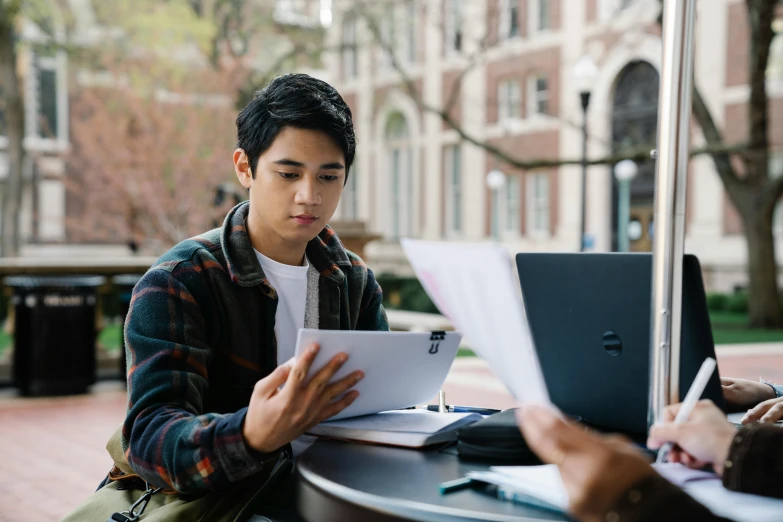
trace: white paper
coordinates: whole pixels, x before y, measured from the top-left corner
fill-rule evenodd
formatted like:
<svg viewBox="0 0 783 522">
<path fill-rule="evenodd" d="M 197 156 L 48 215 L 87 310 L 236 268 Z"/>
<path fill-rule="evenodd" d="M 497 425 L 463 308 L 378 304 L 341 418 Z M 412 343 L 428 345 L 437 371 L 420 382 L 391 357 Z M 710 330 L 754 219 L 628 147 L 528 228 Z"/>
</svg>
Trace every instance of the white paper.
<svg viewBox="0 0 783 522">
<path fill-rule="evenodd" d="M 316 342 L 321 346 L 308 375 L 308 380 L 327 364 L 333 357 L 342 352 L 348 354 L 348 360 L 334 376 L 330 382 L 334 382 L 357 370 L 364 371 L 364 378 L 353 389 L 359 391 L 359 397 L 350 405 L 330 420 L 352 417 L 424 404 L 438 394 L 456 355 L 462 335 L 457 332 L 445 332 L 445 339 L 438 341 L 434 352 L 430 333 L 374 331 L 355 331 L 300 329 L 297 340 L 296 357 L 300 356 L 307 347 Z"/>
<path fill-rule="evenodd" d="M 434 434 L 467 418 L 479 419 L 479 415 L 472 413 L 438 413 L 420 409 L 414 410 L 405 410 L 382 412 L 372 415 L 332 421 L 321 423 L 319 427 L 330 429 L 335 428 L 340 428 L 356 430 L 396 432 Z"/>
<path fill-rule="evenodd" d="M 430 297 L 439 309 L 471 341 L 471 348 L 487 361 L 493 371 L 521 404 L 551 404 L 532 339 L 517 282 L 512 276 L 512 262 L 507 252 L 497 244 L 468 244 L 433 242 L 403 239 L 402 246 L 417 276 Z"/>
<path fill-rule="evenodd" d="M 687 483 L 700 480 L 720 479 L 717 475 L 712 472 L 688 468 L 688 467 L 678 463 L 664 463 L 660 464 L 653 464 L 652 466 L 656 471 L 659 474 L 670 482 L 682 488 Z"/>
<path fill-rule="evenodd" d="M 704 505 L 717 515 L 725 517 L 737 522 L 779 522 L 783 517 L 783 500 L 736 492 L 728 490 L 723 486 L 721 480 L 717 479 L 711 480 L 700 480 L 686 483 L 683 490 Z"/>
<path fill-rule="evenodd" d="M 513 492 L 517 492 L 541 500 L 553 507 L 566 511 L 568 504 L 568 496 L 559 471 L 556 465 L 542 465 L 538 466 L 491 466 L 489 472 L 469 472 L 466 476 L 500 486 Z"/>
</svg>

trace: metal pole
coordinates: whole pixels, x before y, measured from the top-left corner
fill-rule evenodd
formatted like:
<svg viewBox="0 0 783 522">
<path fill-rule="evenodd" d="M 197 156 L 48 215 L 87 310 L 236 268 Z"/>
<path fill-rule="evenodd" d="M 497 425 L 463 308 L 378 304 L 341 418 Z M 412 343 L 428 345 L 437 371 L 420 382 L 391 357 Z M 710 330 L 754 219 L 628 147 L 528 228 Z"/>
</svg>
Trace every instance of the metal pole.
<svg viewBox="0 0 783 522">
<path fill-rule="evenodd" d="M 628 224 L 630 217 L 630 180 L 623 180 L 618 183 L 619 188 L 618 215 L 618 252 L 629 252 Z"/>
<path fill-rule="evenodd" d="M 682 262 L 684 236 L 685 190 L 687 179 L 691 94 L 693 86 L 693 47 L 695 16 L 695 0 L 665 0 L 663 8 L 663 56 L 660 87 L 654 219 L 651 330 L 650 405 L 648 419 L 649 424 L 662 420 L 664 406 L 679 400 L 679 370 Z"/>
<path fill-rule="evenodd" d="M 581 198 L 580 240 L 579 252 L 583 252 L 585 249 L 586 225 L 586 212 L 587 170 L 587 144 L 588 140 L 587 119 L 587 114 L 590 98 L 590 91 L 580 92 L 581 105 L 583 110 L 583 118 L 582 131 L 583 135 L 582 150 Z"/>
</svg>

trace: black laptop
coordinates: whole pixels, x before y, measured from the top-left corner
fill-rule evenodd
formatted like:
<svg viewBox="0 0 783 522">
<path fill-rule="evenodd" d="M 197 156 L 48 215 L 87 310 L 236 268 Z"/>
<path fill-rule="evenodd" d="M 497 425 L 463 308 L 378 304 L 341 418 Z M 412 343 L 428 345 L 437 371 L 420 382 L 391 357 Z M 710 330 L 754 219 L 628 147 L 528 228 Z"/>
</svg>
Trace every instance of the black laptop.
<svg viewBox="0 0 783 522">
<path fill-rule="evenodd" d="M 646 438 L 649 399 L 652 277 L 652 255 L 632 253 L 585 254 L 570 253 L 522 253 L 515 257 L 528 320 L 546 383 L 553 403 L 564 412 L 582 418 L 586 424 L 605 430 L 625 433 L 636 439 Z M 704 359 L 716 356 L 699 262 L 695 256 L 685 255 L 683 268 L 682 313 L 680 372 L 680 396 L 684 398 Z M 717 370 L 711 378 L 703 395 L 723 409 L 723 397 Z"/>
</svg>

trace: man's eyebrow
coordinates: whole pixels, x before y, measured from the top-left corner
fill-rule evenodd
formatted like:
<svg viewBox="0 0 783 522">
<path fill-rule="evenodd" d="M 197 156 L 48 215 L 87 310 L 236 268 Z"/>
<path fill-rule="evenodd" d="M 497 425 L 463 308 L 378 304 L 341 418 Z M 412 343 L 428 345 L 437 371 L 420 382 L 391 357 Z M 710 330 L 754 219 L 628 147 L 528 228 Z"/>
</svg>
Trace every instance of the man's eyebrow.
<svg viewBox="0 0 783 522">
<path fill-rule="evenodd" d="M 306 166 L 304 163 L 293 160 L 288 158 L 284 158 L 273 162 L 275 164 L 283 166 L 288 166 L 292 167 L 303 168 Z M 322 164 L 320 167 L 321 170 L 344 170 L 344 165 L 339 162 L 331 162 L 333 163 Z"/>
</svg>

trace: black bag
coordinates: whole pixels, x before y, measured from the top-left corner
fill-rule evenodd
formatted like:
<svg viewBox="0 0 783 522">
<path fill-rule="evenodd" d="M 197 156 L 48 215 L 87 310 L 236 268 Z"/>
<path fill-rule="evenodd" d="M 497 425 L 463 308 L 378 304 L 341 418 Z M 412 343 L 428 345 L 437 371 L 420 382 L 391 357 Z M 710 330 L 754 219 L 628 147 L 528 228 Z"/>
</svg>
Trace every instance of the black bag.
<svg viewBox="0 0 783 522">
<path fill-rule="evenodd" d="M 510 409 L 492 415 L 458 430 L 457 452 L 460 459 L 478 461 L 488 464 L 519 465 L 536 465 L 542 463 L 530 449 L 520 432 L 515 415 L 516 409 Z"/>
</svg>

